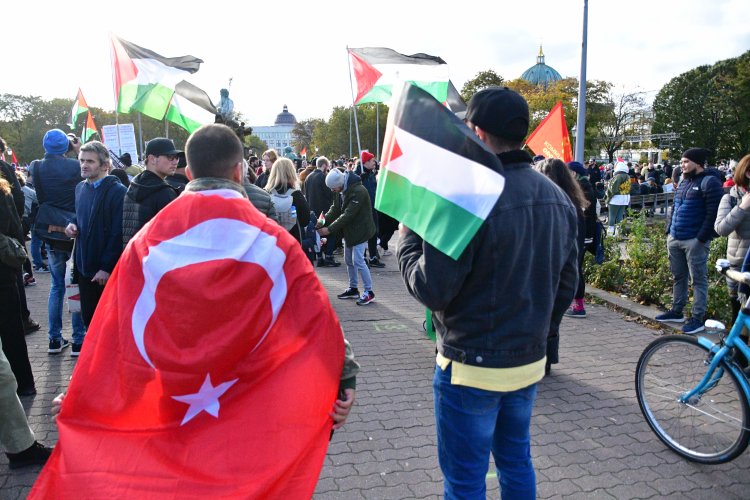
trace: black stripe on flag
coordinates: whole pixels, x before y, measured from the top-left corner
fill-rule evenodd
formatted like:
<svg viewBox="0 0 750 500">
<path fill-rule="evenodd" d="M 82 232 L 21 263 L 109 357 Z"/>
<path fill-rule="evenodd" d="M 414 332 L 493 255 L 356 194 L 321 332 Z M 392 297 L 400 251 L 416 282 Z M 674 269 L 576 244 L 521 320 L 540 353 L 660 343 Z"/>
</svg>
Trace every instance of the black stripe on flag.
<svg viewBox="0 0 750 500">
<path fill-rule="evenodd" d="M 204 61 L 191 55 L 168 58 L 120 38 L 117 38 L 131 59 L 154 59 L 168 66 L 176 68 L 192 73 L 197 72 L 200 66 Z"/>
<path fill-rule="evenodd" d="M 502 162 L 454 113 L 440 103 L 425 90 L 405 82 L 405 87 L 397 104 L 391 112 L 395 114 L 393 123 L 397 127 L 439 147 L 450 151 L 465 158 L 484 165 L 498 173 L 503 173 Z"/>
<path fill-rule="evenodd" d="M 186 99 L 209 112 L 215 114 L 218 112 L 215 106 L 206 92 L 194 85 L 184 80 L 176 84 L 175 91 L 177 95 Z"/>
<path fill-rule="evenodd" d="M 447 64 L 442 58 L 422 53 L 407 55 L 401 54 L 391 49 L 382 47 L 366 47 L 362 48 L 348 48 L 351 52 L 357 55 L 370 64 L 407 64 L 432 65 Z"/>
</svg>

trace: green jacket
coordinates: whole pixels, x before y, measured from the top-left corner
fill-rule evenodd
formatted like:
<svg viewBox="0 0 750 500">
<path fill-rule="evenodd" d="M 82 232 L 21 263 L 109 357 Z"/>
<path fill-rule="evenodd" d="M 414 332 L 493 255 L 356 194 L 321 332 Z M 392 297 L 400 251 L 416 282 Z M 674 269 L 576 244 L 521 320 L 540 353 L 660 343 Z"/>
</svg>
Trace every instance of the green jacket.
<svg viewBox="0 0 750 500">
<path fill-rule="evenodd" d="M 330 231 L 332 235 L 339 237 L 343 236 L 347 246 L 353 246 L 367 241 L 375 234 L 376 230 L 373 218 L 370 198 L 358 175 L 348 172 L 344 186 L 343 197 L 339 195 L 334 196 L 333 204 L 325 216 L 325 225 Z"/>
</svg>

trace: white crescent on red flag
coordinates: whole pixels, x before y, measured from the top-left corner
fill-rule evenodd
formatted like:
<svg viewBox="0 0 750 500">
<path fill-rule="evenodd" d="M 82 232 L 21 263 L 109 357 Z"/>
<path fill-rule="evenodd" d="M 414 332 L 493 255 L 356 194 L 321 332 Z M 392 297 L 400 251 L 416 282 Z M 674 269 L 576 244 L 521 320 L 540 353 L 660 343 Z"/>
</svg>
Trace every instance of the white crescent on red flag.
<svg viewBox="0 0 750 500">
<path fill-rule="evenodd" d="M 58 419 L 59 441 L 28 498 L 311 498 L 322 466 L 332 423 L 329 413 L 335 400 L 344 358 L 343 332 L 325 292 L 296 239 L 232 191 L 185 192 L 150 221 L 127 246 L 107 286 L 95 314 Z"/>
</svg>

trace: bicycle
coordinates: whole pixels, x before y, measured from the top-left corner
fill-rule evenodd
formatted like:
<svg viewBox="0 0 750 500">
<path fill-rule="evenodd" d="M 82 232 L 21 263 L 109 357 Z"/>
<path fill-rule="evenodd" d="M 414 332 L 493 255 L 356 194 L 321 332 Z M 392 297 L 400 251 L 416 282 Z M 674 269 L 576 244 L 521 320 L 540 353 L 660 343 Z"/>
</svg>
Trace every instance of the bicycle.
<svg viewBox="0 0 750 500">
<path fill-rule="evenodd" d="M 746 374 L 738 363 L 741 356 L 750 363 L 750 349 L 739 337 L 744 328 L 750 329 L 750 297 L 744 305 L 728 335 L 724 335 L 726 328 L 720 321 L 706 320 L 706 332 L 719 333 L 717 344 L 706 338 L 683 335 L 668 335 L 651 342 L 640 356 L 635 373 L 636 394 L 641 411 L 650 427 L 661 441 L 680 456 L 692 461 L 705 464 L 720 464 L 733 460 L 746 449 L 750 441 L 750 385 Z M 743 273 L 729 269 L 729 261 L 721 259 L 716 262 L 716 270 L 740 283 L 750 284 L 750 273 Z"/>
</svg>

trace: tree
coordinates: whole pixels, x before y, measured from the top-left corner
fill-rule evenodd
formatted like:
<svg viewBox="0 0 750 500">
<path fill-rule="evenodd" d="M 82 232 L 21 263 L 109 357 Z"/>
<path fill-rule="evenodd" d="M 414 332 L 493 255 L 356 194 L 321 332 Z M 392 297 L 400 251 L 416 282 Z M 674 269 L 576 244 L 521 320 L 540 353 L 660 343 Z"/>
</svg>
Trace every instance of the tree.
<svg viewBox="0 0 750 500">
<path fill-rule="evenodd" d="M 268 149 L 267 143 L 254 134 L 250 134 L 252 135 L 245 136 L 244 141 L 245 146 L 247 147 L 251 154 L 260 157 L 262 153 Z"/>
<path fill-rule="evenodd" d="M 472 79 L 466 82 L 463 86 L 460 93 L 465 102 L 468 102 L 474 94 L 483 89 L 492 86 L 500 86 L 504 85 L 504 78 L 491 69 L 487 70 L 481 71 Z"/>
<path fill-rule="evenodd" d="M 674 155 L 689 147 L 704 147 L 713 151 L 717 157 L 728 157 L 739 158 L 750 151 L 750 50 L 738 57 L 717 62 L 713 65 L 699 66 L 670 80 L 658 93 L 654 101 L 654 133 L 676 133 L 680 138 L 670 144 L 659 143 L 664 146 L 669 146 Z"/>
<path fill-rule="evenodd" d="M 292 131 L 292 136 L 293 138 L 292 143 L 297 151 L 301 151 L 303 148 L 307 148 L 308 151 L 312 151 L 313 145 L 313 136 L 315 128 L 324 120 L 321 119 L 311 119 L 307 120 L 304 120 L 297 123 Z"/>
<path fill-rule="evenodd" d="M 342 154 L 347 155 L 350 150 L 353 155 L 358 155 L 356 131 L 350 107 L 335 107 L 328 121 L 317 122 L 313 134 L 312 144 L 318 148 L 318 152 L 330 158 L 337 158 Z M 362 150 L 368 150 L 374 154 L 379 151 L 378 141 L 382 144 L 384 137 L 387 120 L 388 107 L 382 104 L 370 103 L 357 106 L 357 122 L 359 130 L 360 146 Z M 351 135 L 350 132 L 350 118 L 351 122 Z M 377 126 L 379 116 L 379 129 Z"/>
<path fill-rule="evenodd" d="M 601 121 L 598 127 L 598 133 L 595 141 L 607 154 L 611 164 L 614 160 L 614 153 L 621 148 L 626 141 L 625 136 L 639 134 L 645 129 L 650 129 L 646 124 L 644 128 L 643 117 L 648 111 L 642 92 L 628 93 L 610 93 L 609 98 L 600 111 L 601 115 Z"/>
</svg>

